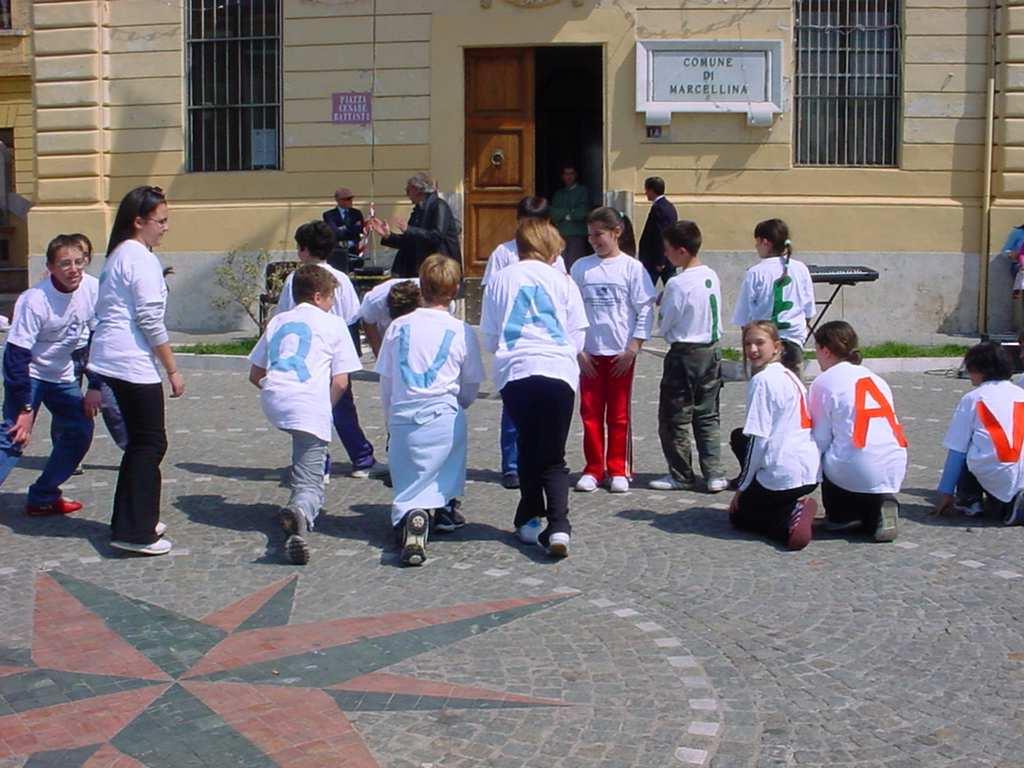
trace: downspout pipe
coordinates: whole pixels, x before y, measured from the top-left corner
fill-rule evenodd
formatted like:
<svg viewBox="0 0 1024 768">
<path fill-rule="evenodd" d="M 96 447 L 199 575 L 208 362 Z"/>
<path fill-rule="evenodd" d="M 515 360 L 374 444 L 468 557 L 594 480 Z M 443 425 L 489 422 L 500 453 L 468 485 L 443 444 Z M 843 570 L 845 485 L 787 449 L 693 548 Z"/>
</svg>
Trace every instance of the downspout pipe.
<svg viewBox="0 0 1024 768">
<path fill-rule="evenodd" d="M 990 257 L 993 159 L 995 95 L 996 59 L 997 0 L 989 0 L 986 107 L 983 194 L 981 210 L 981 237 L 978 306 L 978 324 L 979 334 L 983 336 L 988 333 L 988 288 Z"/>
</svg>

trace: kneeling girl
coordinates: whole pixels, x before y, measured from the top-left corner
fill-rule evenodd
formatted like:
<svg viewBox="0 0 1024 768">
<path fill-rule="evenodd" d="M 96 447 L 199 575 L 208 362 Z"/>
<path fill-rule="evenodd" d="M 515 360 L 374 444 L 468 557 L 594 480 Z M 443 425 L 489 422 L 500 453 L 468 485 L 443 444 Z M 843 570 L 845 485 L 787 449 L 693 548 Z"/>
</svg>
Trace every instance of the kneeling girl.
<svg viewBox="0 0 1024 768">
<path fill-rule="evenodd" d="M 819 454 L 811 433 L 811 421 L 806 402 L 806 390 L 796 374 L 781 364 L 783 348 L 776 326 L 768 321 L 755 321 L 746 326 L 743 333 L 743 349 L 753 374 L 748 386 L 746 420 L 741 436 L 734 436 L 734 444 L 743 443 L 745 448 L 737 491 L 730 506 L 730 521 L 735 527 L 755 532 L 784 543 L 791 550 L 803 549 L 811 539 L 816 503 L 807 497 L 816 487 L 819 469 Z"/>
</svg>

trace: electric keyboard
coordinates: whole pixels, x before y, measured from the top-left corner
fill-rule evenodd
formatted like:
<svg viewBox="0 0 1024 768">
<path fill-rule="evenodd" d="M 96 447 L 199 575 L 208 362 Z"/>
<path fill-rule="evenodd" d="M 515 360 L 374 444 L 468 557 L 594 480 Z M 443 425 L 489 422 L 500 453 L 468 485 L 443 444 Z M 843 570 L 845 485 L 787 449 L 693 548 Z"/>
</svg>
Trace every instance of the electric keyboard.
<svg viewBox="0 0 1024 768">
<path fill-rule="evenodd" d="M 827 266 L 807 265 L 813 283 L 825 283 L 833 285 L 851 285 L 861 282 L 867 282 L 876 281 L 879 277 L 879 273 L 875 270 L 861 266 Z"/>
</svg>

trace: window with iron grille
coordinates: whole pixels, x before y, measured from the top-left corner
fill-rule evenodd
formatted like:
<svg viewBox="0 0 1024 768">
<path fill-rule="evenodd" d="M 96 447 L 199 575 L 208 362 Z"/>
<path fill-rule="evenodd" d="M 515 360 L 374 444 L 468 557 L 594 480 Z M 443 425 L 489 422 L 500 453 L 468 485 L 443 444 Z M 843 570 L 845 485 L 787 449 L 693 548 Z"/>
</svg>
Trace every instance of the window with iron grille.
<svg viewBox="0 0 1024 768">
<path fill-rule="evenodd" d="M 796 64 L 794 97 L 795 119 L 795 164 L 811 166 L 896 166 L 901 112 L 901 0 L 796 0 L 794 34 Z"/>
<path fill-rule="evenodd" d="M 280 0 L 188 0 L 186 4 L 188 163 L 189 171 L 225 171 L 279 168 L 281 25 Z"/>
</svg>

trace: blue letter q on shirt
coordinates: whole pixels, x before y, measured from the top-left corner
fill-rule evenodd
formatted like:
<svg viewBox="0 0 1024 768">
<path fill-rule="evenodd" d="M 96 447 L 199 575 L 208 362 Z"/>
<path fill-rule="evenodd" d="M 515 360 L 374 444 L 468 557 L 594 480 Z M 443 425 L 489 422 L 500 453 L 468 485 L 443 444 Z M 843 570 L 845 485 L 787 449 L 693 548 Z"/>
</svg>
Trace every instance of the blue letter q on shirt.
<svg viewBox="0 0 1024 768">
<path fill-rule="evenodd" d="M 307 324 L 299 322 L 290 322 L 282 325 L 271 338 L 269 345 L 270 369 L 285 372 L 294 371 L 300 382 L 304 383 L 311 378 L 311 374 L 306 364 L 306 360 L 310 351 L 311 341 L 311 329 Z M 298 339 L 298 347 L 294 353 L 285 357 L 281 357 L 281 346 L 285 338 L 294 334 Z"/>
</svg>

